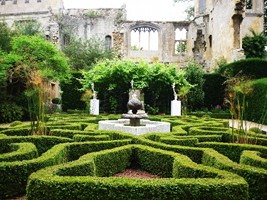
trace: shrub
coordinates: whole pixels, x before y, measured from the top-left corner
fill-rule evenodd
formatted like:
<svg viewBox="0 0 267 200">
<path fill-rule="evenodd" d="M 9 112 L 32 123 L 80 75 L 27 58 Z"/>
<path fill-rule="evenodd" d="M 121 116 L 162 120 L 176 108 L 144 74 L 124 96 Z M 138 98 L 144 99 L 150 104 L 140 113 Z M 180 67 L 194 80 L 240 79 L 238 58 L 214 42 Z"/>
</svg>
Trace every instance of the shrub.
<svg viewBox="0 0 267 200">
<path fill-rule="evenodd" d="M 22 125 L 24 123 L 20 121 L 12 121 L 14 122 L 10 123 L 10 127 L 14 127 L 20 125 Z"/>
<path fill-rule="evenodd" d="M 51 167 L 47 170 L 41 170 L 31 175 L 27 188 L 27 199 L 63 199 L 67 198 L 92 199 L 100 199 L 121 200 L 125 199 L 132 200 L 155 199 L 159 200 L 176 199 L 178 197 L 187 200 L 207 199 L 228 200 L 236 199 L 237 194 L 240 200 L 244 200 L 248 198 L 248 184 L 240 177 L 230 173 L 194 163 L 186 156 L 148 147 L 138 145 L 130 146 L 119 147 L 114 149 L 85 155 L 76 161 L 62 165 Z M 172 177 L 172 172 L 175 178 L 142 180 L 138 179 L 118 178 L 101 178 L 95 176 L 110 176 L 125 169 L 129 165 L 133 158 L 137 160 L 142 168 L 153 173 L 161 174 L 165 177 Z M 159 158 L 165 160 L 161 163 Z M 58 189 L 64 187 L 64 190 Z"/>
<path fill-rule="evenodd" d="M 204 93 L 203 89 L 204 81 L 205 81 L 203 77 L 204 75 L 204 71 L 202 66 L 196 63 L 190 63 L 186 66 L 185 71 L 185 77 L 188 82 L 192 85 L 194 85 L 194 87 L 190 89 L 190 90 L 187 96 L 188 108 L 192 110 L 194 110 L 198 109 L 202 107 L 204 102 Z"/>
<path fill-rule="evenodd" d="M 243 151 L 240 158 L 240 163 L 242 164 L 258 167 L 263 168 L 267 170 L 267 159 L 262 157 L 261 158 L 261 153 L 256 151 Z"/>
<path fill-rule="evenodd" d="M 81 99 L 83 92 L 79 90 L 83 87 L 82 86 L 78 79 L 82 78 L 82 74 L 79 72 L 73 72 L 72 75 L 72 79 L 67 82 L 65 82 L 61 83 L 61 88 L 63 92 L 62 95 L 62 107 L 63 111 L 79 109 L 77 110 L 84 110 L 85 108 L 85 104 Z"/>
<path fill-rule="evenodd" d="M 3 154 L 0 155 L 0 162 L 9 162 L 16 161 L 29 160 L 38 157 L 38 153 L 37 149 L 35 145 L 31 143 L 14 143 L 10 144 L 10 152 Z"/>
<path fill-rule="evenodd" d="M 204 96 L 204 105 L 205 107 L 210 109 L 214 108 L 218 105 L 223 105 L 225 92 L 225 87 L 224 83 L 226 79 L 221 75 L 219 74 L 214 73 L 212 74 L 205 74 L 204 77 L 205 81 L 203 86 Z"/>
<path fill-rule="evenodd" d="M 22 119 L 23 113 L 22 108 L 18 106 L 14 103 L 10 102 L 0 103 L 0 123 L 9 123 L 13 121 L 20 120 Z"/>
<path fill-rule="evenodd" d="M 250 112 L 247 112 L 247 120 L 248 120 L 260 123 L 261 124 L 267 124 L 267 78 L 263 78 L 265 79 L 259 79 L 255 81 L 254 82 L 252 88 L 253 86 L 253 91 L 251 95 L 247 98 L 248 106 L 247 110 Z"/>
<path fill-rule="evenodd" d="M 220 69 L 220 73 L 223 74 L 227 75 L 228 77 L 232 77 L 237 76 L 235 75 L 241 76 L 241 75 L 249 77 L 253 79 L 263 78 L 267 77 L 267 60 L 262 59 L 258 58 L 247 58 L 249 59 L 244 59 L 237 61 L 231 63 L 227 65 L 225 65 Z"/>
<path fill-rule="evenodd" d="M 82 79 L 83 89 L 89 89 L 94 81 L 96 90 L 99 91 L 98 96 L 100 100 L 100 108 L 102 108 L 104 112 L 113 113 L 120 113 L 127 112 L 127 104 L 129 97 L 129 91 L 131 88 L 130 82 L 134 79 L 134 89 L 140 89 L 145 95 L 145 104 L 147 104 L 156 111 L 161 112 L 169 112 L 169 104 L 173 97 L 171 85 L 175 83 L 180 86 L 188 84 L 184 77 L 184 73 L 180 71 L 177 71 L 176 67 L 172 65 L 167 65 L 156 63 L 151 64 L 144 62 L 134 63 L 136 62 L 125 60 L 108 60 L 103 62 L 99 62 L 92 70 L 84 73 L 84 81 Z"/>
<path fill-rule="evenodd" d="M 54 165 L 65 162 L 75 156 L 69 152 L 76 153 L 76 159 L 80 157 L 80 156 L 89 152 L 100 151 L 104 149 L 111 148 L 127 144 L 130 142 L 121 141 L 117 142 L 116 141 L 110 142 L 104 142 L 74 143 L 66 143 L 72 140 L 62 138 L 42 136 L 43 137 L 28 137 L 0 138 L 0 147 L 4 146 L 4 144 L 12 142 L 26 141 L 35 143 L 39 153 L 40 157 L 29 160 L 18 161 L 10 162 L 0 162 L 0 197 L 1 199 L 9 197 L 13 197 L 25 193 L 26 184 L 28 179 L 29 175 L 38 170 L 44 168 L 48 166 Z M 75 147 L 78 147 L 81 151 L 75 151 Z M 58 144 L 61 142 L 65 142 L 65 144 Z"/>
<path fill-rule="evenodd" d="M 243 177 L 249 185 L 249 199 L 262 200 L 266 199 L 267 195 L 266 191 L 267 191 L 266 181 L 267 179 L 267 172 L 266 170 L 250 166 L 241 164 L 236 164 L 238 163 L 234 162 L 227 157 L 210 148 L 205 150 L 204 151 L 202 159 L 202 163 L 205 165 L 211 166 L 222 170 L 226 170 L 237 174 Z M 210 145 L 202 145 L 200 146 L 207 147 L 213 147 L 217 146 L 220 149 L 224 148 L 224 151 L 229 153 L 231 152 L 233 153 L 240 147 L 244 149 L 247 147 L 250 149 L 256 149 L 260 151 L 260 147 L 258 148 L 247 145 L 239 145 L 235 150 L 230 146 L 238 146 L 237 144 L 224 144 L 223 143 L 221 147 L 218 146 L 221 144 L 212 143 L 207 143 Z M 238 149 L 237 153 L 240 157 L 240 152 Z"/>
<path fill-rule="evenodd" d="M 247 35 L 243 38 L 242 45 L 246 58 L 251 58 L 255 57 L 260 58 L 264 58 L 266 54 L 265 49 L 266 44 L 267 46 L 267 39 L 264 34 L 264 32 L 258 33 L 254 32 L 256 31 L 251 30 L 252 36 Z"/>
</svg>

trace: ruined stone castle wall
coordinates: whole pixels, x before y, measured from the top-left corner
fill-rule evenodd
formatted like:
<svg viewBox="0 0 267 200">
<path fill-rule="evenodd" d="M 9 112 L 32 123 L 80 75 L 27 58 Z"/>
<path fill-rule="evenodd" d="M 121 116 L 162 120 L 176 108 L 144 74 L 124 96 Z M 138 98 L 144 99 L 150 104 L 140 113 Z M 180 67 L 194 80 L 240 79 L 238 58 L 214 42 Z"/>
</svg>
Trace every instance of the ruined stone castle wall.
<svg viewBox="0 0 267 200">
<path fill-rule="evenodd" d="M 98 37 L 103 39 L 107 36 L 112 36 L 112 33 L 118 29 L 119 29 L 120 25 L 126 18 L 124 11 L 124 9 L 72 9 L 66 10 L 64 11 L 65 23 L 69 24 L 70 26 L 77 27 L 73 29 L 73 34 L 78 38 L 83 39 L 81 40 L 86 40 L 93 37 Z"/>
<path fill-rule="evenodd" d="M 242 38 L 250 32 L 249 30 L 251 27 L 254 31 L 259 32 L 263 31 L 263 0 L 252 0 L 253 9 L 246 9 L 246 0 L 195 0 L 196 7 L 195 14 L 195 18 L 190 25 L 189 30 L 189 34 L 188 49 L 189 55 L 209 67 L 209 70 L 216 66 L 217 62 L 224 59 L 228 62 L 244 58 L 244 54 L 242 50 Z"/>
<path fill-rule="evenodd" d="M 180 30 L 184 29 L 188 30 L 189 22 L 182 21 L 180 22 L 169 22 L 149 21 L 151 22 L 145 21 L 126 21 L 123 23 L 124 41 L 123 50 L 125 57 L 135 60 L 139 60 L 140 58 L 146 60 L 150 62 L 154 61 L 158 61 L 168 63 L 173 63 L 184 62 L 188 57 L 184 55 L 179 55 L 175 54 L 175 30 L 180 28 Z M 134 29 L 138 30 L 155 31 L 158 33 L 158 50 L 145 50 L 141 49 L 141 50 L 132 49 L 131 38 L 131 33 Z"/>
</svg>

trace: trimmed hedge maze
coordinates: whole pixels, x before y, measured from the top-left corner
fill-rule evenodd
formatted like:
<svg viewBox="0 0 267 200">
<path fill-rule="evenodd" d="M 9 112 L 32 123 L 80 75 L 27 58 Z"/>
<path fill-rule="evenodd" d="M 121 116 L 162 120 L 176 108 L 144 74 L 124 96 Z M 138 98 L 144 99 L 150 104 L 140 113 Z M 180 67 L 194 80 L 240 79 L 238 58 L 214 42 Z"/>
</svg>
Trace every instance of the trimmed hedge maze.
<svg viewBox="0 0 267 200">
<path fill-rule="evenodd" d="M 195 200 L 205 199 L 212 200 L 244 200 L 251 199 L 260 200 L 267 199 L 267 135 L 250 132 L 248 137 L 251 144 L 238 144 L 230 142 L 233 137 L 227 127 L 227 121 L 205 117 L 199 118 L 193 116 L 184 118 L 152 116 L 154 120 L 166 121 L 172 123 L 172 133 L 149 133 L 139 137 L 126 133 L 111 131 L 97 131 L 97 122 L 102 119 L 110 119 L 119 118 L 119 116 L 99 116 L 57 115 L 50 118 L 48 125 L 49 135 L 45 136 L 31 136 L 29 124 L 1 128 L 0 135 L 0 199 L 7 199 L 26 194 L 27 200 L 69 200 L 73 199 L 112 200 L 140 200 L 149 199 L 168 200 L 172 199 Z M 137 168 L 157 175 L 162 178 L 148 179 L 113 177 L 117 173 L 122 172 L 128 168 Z"/>
</svg>

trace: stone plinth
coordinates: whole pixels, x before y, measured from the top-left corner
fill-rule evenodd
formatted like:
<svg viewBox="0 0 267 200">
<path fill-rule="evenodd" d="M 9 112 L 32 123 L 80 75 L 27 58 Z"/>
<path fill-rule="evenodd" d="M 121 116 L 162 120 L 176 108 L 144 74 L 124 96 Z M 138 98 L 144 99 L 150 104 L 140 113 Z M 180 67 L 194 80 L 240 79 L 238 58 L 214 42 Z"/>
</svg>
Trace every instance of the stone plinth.
<svg viewBox="0 0 267 200">
<path fill-rule="evenodd" d="M 125 119 L 130 119 L 130 126 L 141 126 L 141 121 L 139 120 L 143 119 L 148 118 L 148 115 L 145 113 L 141 114 L 122 114 L 122 118 Z"/>
<path fill-rule="evenodd" d="M 99 100 L 97 99 L 91 99 L 90 102 L 90 114 L 95 115 L 99 115 Z"/>
<path fill-rule="evenodd" d="M 136 135 L 141 135 L 146 133 L 155 132 L 170 132 L 170 127 L 171 129 L 170 123 L 166 122 L 151 121 L 149 120 L 141 119 L 140 122 L 141 126 L 130 126 L 130 119 L 119 119 L 117 120 L 109 120 L 99 121 L 99 130 L 112 130 L 125 132 L 130 133 Z"/>
<path fill-rule="evenodd" d="M 176 100 L 172 100 L 174 101 L 171 101 L 171 116 L 181 116 L 181 101 Z"/>
</svg>

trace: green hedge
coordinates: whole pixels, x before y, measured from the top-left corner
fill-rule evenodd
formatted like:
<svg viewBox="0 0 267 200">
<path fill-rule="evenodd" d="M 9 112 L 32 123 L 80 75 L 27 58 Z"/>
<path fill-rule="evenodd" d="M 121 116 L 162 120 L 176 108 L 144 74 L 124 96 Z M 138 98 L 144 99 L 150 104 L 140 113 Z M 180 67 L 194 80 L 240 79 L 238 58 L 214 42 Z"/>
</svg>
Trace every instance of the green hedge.
<svg viewBox="0 0 267 200">
<path fill-rule="evenodd" d="M 211 134 L 205 135 L 196 135 L 180 136 L 179 134 L 177 137 L 176 134 L 174 134 L 175 136 L 172 138 L 183 139 L 191 138 L 195 138 L 199 141 L 197 142 L 208 142 L 212 141 L 217 142 L 221 142 L 223 137 L 222 135 L 209 135 Z"/>
<path fill-rule="evenodd" d="M 82 98 L 83 91 L 79 90 L 83 87 L 82 86 L 78 79 L 80 79 L 83 77 L 81 72 L 73 72 L 72 75 L 73 76 L 69 82 L 65 82 L 60 84 L 61 88 L 63 92 L 62 97 L 62 107 L 63 111 L 67 111 L 69 109 L 73 109 L 84 110 L 86 106 L 85 107 L 85 102 L 81 101 L 81 96 Z"/>
<path fill-rule="evenodd" d="M 16 161 L 29 160 L 38 157 L 38 153 L 37 149 L 35 145 L 31 143 L 13 143 L 11 144 L 10 145 L 10 152 L 4 153 L 5 154 L 0 154 L 0 162 L 9 162 Z"/>
<path fill-rule="evenodd" d="M 252 121 L 257 122 L 261 124 L 267 124 L 267 78 L 262 78 L 264 79 L 259 79 L 253 82 L 253 93 L 248 97 L 247 101 L 248 103 L 247 114 L 246 119 Z"/>
<path fill-rule="evenodd" d="M 0 165 L 0 198 L 3 199 L 10 197 L 18 196 L 19 195 L 25 193 L 26 184 L 29 176 L 35 171 L 46 167 L 64 162 L 67 155 L 63 145 L 59 145 L 54 147 L 39 157 L 31 160 L 27 160 L 10 162 L 1 162 Z"/>
<path fill-rule="evenodd" d="M 134 137 L 135 136 L 131 134 L 118 131 L 97 130 L 92 130 L 86 131 L 76 130 L 58 129 L 54 129 L 50 131 L 50 135 L 57 136 L 72 138 L 77 134 L 82 135 L 94 136 L 99 135 L 107 135 L 109 136 L 111 140 L 129 139 L 130 139 Z"/>
<path fill-rule="evenodd" d="M 182 138 L 182 137 L 178 139 L 179 138 L 167 137 L 161 137 L 160 140 L 160 142 L 167 144 L 174 145 L 190 146 L 195 146 L 196 143 L 198 143 L 198 139 L 196 138 Z"/>
<path fill-rule="evenodd" d="M 18 127 L 20 128 L 12 128 L 0 131 L 1 134 L 4 134 L 10 136 L 26 136 L 31 135 L 31 129 L 29 128 L 22 128 Z"/>
<path fill-rule="evenodd" d="M 0 123 L 9 123 L 18 120 L 22 120 L 23 114 L 23 112 L 22 107 L 19 106 L 12 102 L 3 102 L 1 103 L 0 104 Z"/>
<path fill-rule="evenodd" d="M 199 126 L 197 127 L 190 127 L 188 133 L 190 135 L 205 135 L 209 134 L 216 135 L 222 135 L 228 132 L 229 130 L 228 128 L 220 127 L 204 126 Z"/>
<path fill-rule="evenodd" d="M 110 137 L 107 135 L 96 135 L 92 136 L 88 135 L 83 135 L 75 134 L 73 138 L 75 142 L 91 141 L 101 141 L 110 140 Z"/>
<path fill-rule="evenodd" d="M 226 81 L 225 77 L 224 77 L 220 74 L 212 73 L 214 74 L 205 74 L 204 77 L 205 81 L 203 86 L 204 94 L 204 105 L 206 108 L 213 109 L 218 105 L 222 106 L 224 101 L 225 90 L 225 86 L 224 82 Z"/>
<path fill-rule="evenodd" d="M 242 164 L 258 167 L 262 168 L 267 169 L 267 161 L 266 156 L 267 154 L 265 154 L 265 158 L 261 157 L 262 154 L 260 152 L 254 151 L 243 151 L 240 158 L 240 163 Z"/>
<path fill-rule="evenodd" d="M 47 169 L 38 171 L 30 176 L 27 188 L 27 199 L 30 200 L 36 199 L 40 200 L 45 199 L 76 199 L 121 200 L 125 199 L 130 200 L 152 199 L 165 200 L 181 198 L 187 200 L 215 199 L 220 200 L 234 200 L 238 196 L 239 200 L 244 200 L 248 198 L 248 186 L 244 179 L 231 173 L 200 165 L 194 164 L 188 157 L 181 155 L 157 149 L 136 145 L 131 145 L 82 156 L 79 160 L 62 165 L 54 166 Z M 144 169 L 149 171 L 150 168 L 158 171 L 163 170 L 163 172 L 158 173 L 168 177 L 172 175 L 172 170 L 177 178 L 149 179 L 138 179 L 94 177 L 98 174 L 106 176 L 110 176 L 121 171 L 129 166 L 132 156 L 135 161 L 140 161 L 138 164 Z M 178 179 L 179 176 L 184 177 L 188 173 L 190 178 L 184 178 Z M 79 170 L 84 171 L 86 176 L 81 176 Z M 168 163 L 159 162 L 159 157 Z M 194 179 L 192 177 L 192 171 L 196 171 Z"/>
<path fill-rule="evenodd" d="M 202 163 L 205 165 L 211 166 L 219 169 L 228 171 L 239 175 L 245 179 L 249 185 L 249 199 L 258 200 L 263 200 L 267 198 L 267 187 L 266 183 L 267 177 L 267 170 L 246 165 L 236 163 L 231 160 L 227 157 L 210 148 L 205 150 L 204 150 L 203 154 Z M 234 150 L 230 148 L 229 149 L 230 145 L 226 146 L 226 147 L 228 151 L 232 151 Z"/>
<path fill-rule="evenodd" d="M 267 60 L 258 58 L 247 58 L 249 59 L 244 59 L 236 61 L 224 66 L 220 69 L 221 74 L 227 73 L 225 74 L 227 74 L 231 77 L 238 75 L 244 75 L 250 77 L 254 79 L 264 78 L 267 77 Z"/>
<path fill-rule="evenodd" d="M 47 151 L 41 155 L 40 157 L 29 160 L 18 161 L 10 162 L 0 162 L 0 199 L 17 196 L 21 194 L 25 193 L 25 190 L 28 177 L 34 172 L 45 167 L 62 163 L 64 163 L 70 160 L 79 158 L 80 156 L 89 152 L 93 152 L 111 148 L 127 144 L 131 141 L 119 141 L 95 142 L 73 143 L 67 143 L 55 145 Z M 40 137 L 39 142 L 45 145 L 46 141 L 44 140 L 47 138 Z M 55 142 L 58 142 L 56 138 L 54 137 Z M 48 138 L 53 141 L 53 138 Z M 73 154 L 76 153 L 76 155 Z"/>
<path fill-rule="evenodd" d="M 244 150 L 248 150 L 259 151 L 263 153 L 265 155 L 267 155 L 267 147 L 263 146 L 247 144 L 226 143 L 210 142 L 204 142 L 202 143 L 198 143 L 197 146 L 207 148 L 211 148 L 228 157 L 235 162 L 239 162 L 240 158 L 241 155 Z"/>
</svg>

